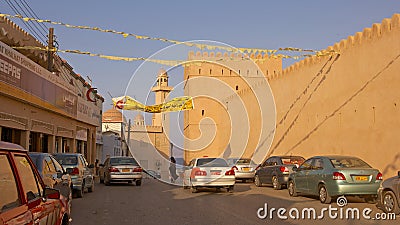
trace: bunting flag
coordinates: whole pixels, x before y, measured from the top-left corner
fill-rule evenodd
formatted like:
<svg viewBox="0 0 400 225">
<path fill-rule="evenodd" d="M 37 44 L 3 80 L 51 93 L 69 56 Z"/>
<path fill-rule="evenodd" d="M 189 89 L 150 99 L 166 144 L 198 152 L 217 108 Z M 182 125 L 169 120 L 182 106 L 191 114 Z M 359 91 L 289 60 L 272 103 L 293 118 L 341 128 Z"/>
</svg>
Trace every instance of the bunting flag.
<svg viewBox="0 0 400 225">
<path fill-rule="evenodd" d="M 178 111 L 189 110 L 194 108 L 192 97 L 187 96 L 179 97 L 174 98 L 162 104 L 153 105 L 147 106 L 137 101 L 131 97 L 129 96 L 122 96 L 120 97 L 112 98 L 113 103 L 116 108 L 123 110 L 135 110 L 142 111 L 150 113 L 173 112 Z"/>
<path fill-rule="evenodd" d="M 109 60 L 120 61 L 125 61 L 129 62 L 136 61 L 146 61 L 155 63 L 174 67 L 179 65 L 184 66 L 189 66 L 192 64 L 197 64 L 202 62 L 202 60 L 167 60 L 153 59 L 141 57 L 126 57 L 120 56 L 104 55 L 96 53 L 86 52 L 88 51 L 72 50 L 62 50 L 54 48 L 50 49 L 45 47 L 29 46 L 14 46 L 11 48 L 18 49 L 34 50 L 45 51 L 58 52 L 65 53 L 78 54 L 101 58 Z M 313 54 L 305 54 L 292 56 L 280 54 L 273 54 L 269 55 L 269 58 L 253 59 L 256 62 L 266 61 L 270 58 L 275 58 L 273 59 L 282 58 L 286 59 L 291 58 L 297 60 L 303 58 L 315 56 L 320 57 L 333 55 L 339 52 L 323 50 L 322 51 L 318 51 Z M 249 60 L 252 58 L 244 57 L 242 58 L 238 59 L 230 58 L 226 58 L 231 61 L 236 60 Z M 217 59 L 216 61 L 220 61 L 224 59 L 223 56 L 221 59 Z"/>
<path fill-rule="evenodd" d="M 102 29 L 104 28 L 67 24 L 62 22 L 58 22 L 45 19 L 40 19 L 28 17 L 25 17 L 19 14 L 15 15 L 0 13 L 0 17 L 11 18 L 17 18 L 21 19 L 25 22 L 34 21 L 40 23 L 48 23 L 50 24 L 64 26 L 68 28 L 73 28 L 77 29 L 90 30 L 100 32 L 111 33 L 121 35 L 125 38 L 129 37 L 133 37 L 138 40 L 153 40 L 171 43 L 174 44 L 182 44 L 191 47 L 195 47 L 202 50 L 208 50 L 213 51 L 217 49 L 230 52 L 237 52 L 251 54 L 251 53 L 268 54 L 274 54 L 279 51 L 304 52 L 312 52 L 318 55 L 319 50 L 304 49 L 292 47 L 288 47 L 276 49 L 271 49 L 249 48 L 237 48 L 228 46 L 224 46 L 205 44 L 201 44 L 181 41 L 163 38 L 146 36 L 130 33 L 108 29 Z M 290 58 L 288 55 L 282 58 Z"/>
</svg>

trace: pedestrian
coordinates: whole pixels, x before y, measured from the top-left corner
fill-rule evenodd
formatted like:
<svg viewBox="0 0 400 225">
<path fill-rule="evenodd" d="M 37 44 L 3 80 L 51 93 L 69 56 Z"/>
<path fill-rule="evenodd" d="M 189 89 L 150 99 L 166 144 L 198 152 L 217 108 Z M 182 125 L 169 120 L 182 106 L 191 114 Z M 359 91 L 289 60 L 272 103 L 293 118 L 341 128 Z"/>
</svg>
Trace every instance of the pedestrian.
<svg viewBox="0 0 400 225">
<path fill-rule="evenodd" d="M 99 175 L 99 161 L 97 158 L 95 161 L 95 171 L 96 169 L 95 174 L 98 175 Z"/>
<path fill-rule="evenodd" d="M 176 172 L 176 162 L 175 158 L 171 156 L 170 161 L 169 171 L 170 173 L 171 181 L 173 184 L 178 177 L 177 173 Z"/>
</svg>

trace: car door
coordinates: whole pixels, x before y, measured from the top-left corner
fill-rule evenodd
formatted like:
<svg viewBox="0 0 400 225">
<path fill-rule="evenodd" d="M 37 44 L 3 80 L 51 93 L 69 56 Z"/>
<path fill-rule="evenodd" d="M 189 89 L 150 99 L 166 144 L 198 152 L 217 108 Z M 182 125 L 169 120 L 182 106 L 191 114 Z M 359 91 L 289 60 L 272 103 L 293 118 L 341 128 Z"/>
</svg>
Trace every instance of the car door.
<svg viewBox="0 0 400 225">
<path fill-rule="evenodd" d="M 61 203 L 59 200 L 55 200 L 47 199 L 45 202 L 42 197 L 43 195 L 43 187 L 39 180 L 38 175 L 34 170 L 29 160 L 27 155 L 14 154 L 14 159 L 15 163 L 20 179 L 22 193 L 28 206 L 28 210 L 32 212 L 34 224 L 56 224 L 56 221 L 60 221 L 60 217 Z"/>
<path fill-rule="evenodd" d="M 267 165 L 266 164 L 265 170 L 265 174 L 263 183 L 270 184 L 272 184 L 272 178 L 275 173 L 275 169 L 277 164 L 278 164 L 278 159 L 276 157 L 272 157 Z"/>
<path fill-rule="evenodd" d="M 83 177 L 85 181 L 85 187 L 89 187 L 91 186 L 93 177 L 92 178 L 92 173 L 89 167 L 88 168 L 88 164 L 84 157 L 81 155 L 79 155 L 78 160 L 80 164 L 80 166 L 83 170 Z"/>
<path fill-rule="evenodd" d="M 308 180 L 308 175 L 310 171 L 312 162 L 313 159 L 308 159 L 299 167 L 294 175 L 295 179 L 295 185 L 296 189 L 298 192 L 307 193 L 309 192 L 308 183 L 307 178 Z"/>
<path fill-rule="evenodd" d="M 263 164 L 262 164 L 257 172 L 257 174 L 262 184 L 263 183 L 267 183 L 267 171 L 269 168 L 273 159 L 274 158 L 267 158 L 269 159 L 265 160 Z"/>
<path fill-rule="evenodd" d="M 318 185 L 320 181 L 324 180 L 324 163 L 322 158 L 314 158 L 312 162 L 311 163 L 311 167 L 308 173 L 307 179 L 307 183 L 308 189 L 310 194 L 318 194 Z"/>
<path fill-rule="evenodd" d="M 19 193 L 18 183 L 16 177 L 15 170 L 13 173 L 13 168 L 11 164 L 11 160 L 10 155 L 5 152 L 0 152 L 0 181 L 0 189 L 2 193 L 0 196 L 0 220 L 5 224 L 33 224 L 33 216 L 31 211 L 27 210 L 22 197 Z"/>
</svg>

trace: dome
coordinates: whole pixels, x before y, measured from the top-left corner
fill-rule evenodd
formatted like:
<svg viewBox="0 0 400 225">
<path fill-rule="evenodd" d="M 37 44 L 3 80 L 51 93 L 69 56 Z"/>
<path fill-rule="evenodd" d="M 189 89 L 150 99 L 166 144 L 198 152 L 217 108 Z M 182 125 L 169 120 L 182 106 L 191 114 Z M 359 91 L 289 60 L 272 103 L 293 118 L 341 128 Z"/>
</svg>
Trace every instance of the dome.
<svg viewBox="0 0 400 225">
<path fill-rule="evenodd" d="M 102 122 L 105 123 L 119 123 L 126 122 L 126 120 L 122 113 L 118 110 L 114 108 L 110 109 L 103 113 L 102 118 Z"/>
<path fill-rule="evenodd" d="M 164 68 L 161 68 L 158 73 L 159 78 L 160 76 L 164 77 L 168 77 L 167 72 Z"/>
<path fill-rule="evenodd" d="M 140 113 L 139 113 L 135 116 L 134 121 L 144 121 L 144 116 Z"/>
</svg>

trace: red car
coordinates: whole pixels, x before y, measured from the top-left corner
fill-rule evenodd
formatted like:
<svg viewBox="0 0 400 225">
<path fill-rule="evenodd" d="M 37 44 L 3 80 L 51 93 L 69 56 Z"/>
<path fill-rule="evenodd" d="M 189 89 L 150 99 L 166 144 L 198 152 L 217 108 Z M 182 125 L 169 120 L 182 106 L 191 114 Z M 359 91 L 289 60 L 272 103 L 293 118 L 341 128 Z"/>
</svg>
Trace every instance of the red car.
<svg viewBox="0 0 400 225">
<path fill-rule="evenodd" d="M 46 187 L 45 186 L 36 168 L 27 153 L 27 151 L 20 146 L 15 144 L 0 141 L 0 188 L 1 192 L 0 197 L 0 225 L 11 224 L 44 224 L 49 225 L 60 224 L 65 225 L 69 223 L 69 219 L 65 205 L 60 198 L 60 191 L 55 189 Z"/>
</svg>

